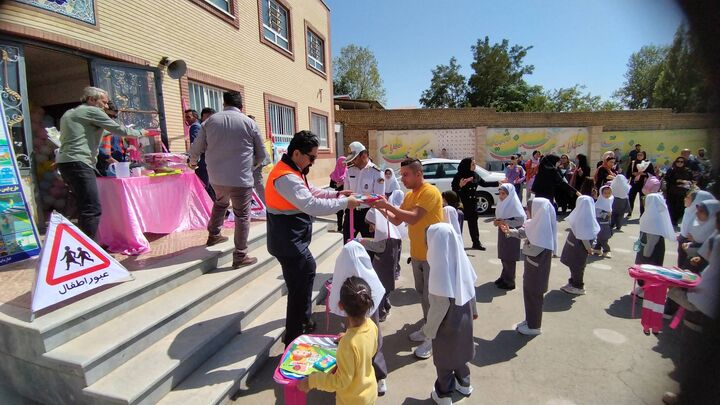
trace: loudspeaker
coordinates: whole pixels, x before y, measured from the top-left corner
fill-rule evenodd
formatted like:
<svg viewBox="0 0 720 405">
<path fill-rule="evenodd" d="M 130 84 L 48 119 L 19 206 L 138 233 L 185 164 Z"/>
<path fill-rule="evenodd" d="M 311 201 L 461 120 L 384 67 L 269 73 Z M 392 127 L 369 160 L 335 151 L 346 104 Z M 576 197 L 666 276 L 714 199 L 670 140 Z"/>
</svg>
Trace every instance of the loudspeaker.
<svg viewBox="0 0 720 405">
<path fill-rule="evenodd" d="M 187 70 L 187 66 L 185 61 L 180 59 L 174 61 L 167 66 L 167 75 L 173 79 L 177 79 L 181 78 L 185 74 Z"/>
</svg>

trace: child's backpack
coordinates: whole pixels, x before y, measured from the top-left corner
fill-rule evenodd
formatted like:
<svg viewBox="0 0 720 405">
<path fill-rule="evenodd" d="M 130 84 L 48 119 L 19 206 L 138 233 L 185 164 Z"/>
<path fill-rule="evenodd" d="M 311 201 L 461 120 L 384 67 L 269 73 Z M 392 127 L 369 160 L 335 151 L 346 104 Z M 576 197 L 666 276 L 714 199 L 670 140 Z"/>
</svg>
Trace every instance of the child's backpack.
<svg viewBox="0 0 720 405">
<path fill-rule="evenodd" d="M 653 175 L 649 175 L 644 184 L 642 190 L 642 194 L 646 195 L 660 191 L 661 187 L 661 183 L 659 179 Z"/>
</svg>

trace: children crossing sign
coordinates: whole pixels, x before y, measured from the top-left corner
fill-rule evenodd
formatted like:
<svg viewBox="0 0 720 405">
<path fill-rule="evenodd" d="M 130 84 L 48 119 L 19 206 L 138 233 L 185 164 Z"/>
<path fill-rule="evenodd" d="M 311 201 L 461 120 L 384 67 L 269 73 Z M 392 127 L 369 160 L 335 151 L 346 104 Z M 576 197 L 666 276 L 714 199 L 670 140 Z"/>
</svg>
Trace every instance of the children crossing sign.
<svg viewBox="0 0 720 405">
<path fill-rule="evenodd" d="M 53 212 L 51 216 L 48 230 L 36 272 L 37 276 L 32 295 L 32 311 L 36 312 L 44 308 L 107 284 L 132 280 L 132 275 L 117 261 L 60 214 Z"/>
</svg>

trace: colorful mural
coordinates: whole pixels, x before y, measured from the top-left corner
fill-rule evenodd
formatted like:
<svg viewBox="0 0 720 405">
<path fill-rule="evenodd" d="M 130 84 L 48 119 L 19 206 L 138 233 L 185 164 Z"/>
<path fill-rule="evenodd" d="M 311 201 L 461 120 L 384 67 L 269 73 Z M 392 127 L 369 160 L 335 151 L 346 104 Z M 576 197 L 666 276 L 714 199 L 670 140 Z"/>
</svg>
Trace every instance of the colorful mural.
<svg viewBox="0 0 720 405">
<path fill-rule="evenodd" d="M 96 22 L 95 17 L 94 0 L 16 0 L 18 2 L 34 6 L 48 11 L 53 12 L 87 23 L 94 25 Z"/>
<path fill-rule="evenodd" d="M 565 154 L 572 156 L 582 153 L 587 155 L 589 150 L 589 136 L 586 128 L 488 128 L 486 140 L 486 161 L 499 161 L 509 160 L 511 155 L 520 153 L 529 158 L 534 150 L 538 150 L 545 154 L 553 153 L 558 155 Z"/>
<path fill-rule="evenodd" d="M 443 148 L 447 150 L 449 158 L 458 159 L 475 154 L 475 134 L 474 129 L 430 129 L 426 130 L 419 130 L 377 131 L 377 156 L 379 161 L 375 162 L 382 167 L 398 168 L 401 161 L 407 157 L 422 159 L 433 157 L 439 157 Z"/>
<path fill-rule="evenodd" d="M 682 149 L 689 148 L 694 154 L 699 148 L 703 147 L 709 150 L 710 146 L 709 133 L 704 129 L 679 129 L 677 130 L 633 131 L 623 131 L 603 132 L 601 136 L 601 150 L 612 150 L 618 147 L 624 155 L 634 148 L 634 144 L 642 144 L 642 150 L 646 151 L 648 159 L 660 167 L 669 166 L 680 153 Z"/>
</svg>

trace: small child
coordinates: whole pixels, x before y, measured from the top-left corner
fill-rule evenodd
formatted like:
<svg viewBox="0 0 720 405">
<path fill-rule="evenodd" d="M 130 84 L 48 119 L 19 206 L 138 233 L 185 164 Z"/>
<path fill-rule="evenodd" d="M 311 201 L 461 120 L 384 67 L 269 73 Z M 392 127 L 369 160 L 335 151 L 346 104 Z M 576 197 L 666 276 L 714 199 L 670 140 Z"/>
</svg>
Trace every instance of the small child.
<svg viewBox="0 0 720 405">
<path fill-rule="evenodd" d="M 547 292 L 549 279 L 552 255 L 557 250 L 557 228 L 555 207 L 547 199 L 538 197 L 533 199 L 528 212 L 528 219 L 523 226 L 517 229 L 512 229 L 506 224 L 498 225 L 507 237 L 521 238 L 525 239 L 522 249 L 525 259 L 524 263 L 523 286 L 526 319 L 517 325 L 516 331 L 524 335 L 541 335 L 542 310 L 545 292 Z"/>
<path fill-rule="evenodd" d="M 608 242 L 612 235 L 612 229 L 610 224 L 612 212 L 613 202 L 614 198 L 610 186 L 606 185 L 600 188 L 599 196 L 595 205 L 595 215 L 600 227 L 594 249 L 594 254 L 598 255 L 602 254 L 604 257 L 611 258 L 611 250 Z"/>
<path fill-rule="evenodd" d="M 696 218 L 690 226 L 688 230 L 687 242 L 683 243 L 681 246 L 686 253 L 687 257 L 693 258 L 699 256 L 698 252 L 702 245 L 706 241 L 712 236 L 715 231 L 715 224 L 713 219 L 720 210 L 720 203 L 716 200 L 706 200 L 696 204 Z M 698 274 L 704 268 L 691 260 L 688 263 L 687 269 Z"/>
<path fill-rule="evenodd" d="M 682 246 L 689 241 L 688 236 L 690 228 L 695 220 L 696 218 L 696 208 L 698 204 L 704 201 L 714 199 L 713 195 L 706 191 L 694 189 L 689 191 L 686 195 L 684 203 L 685 208 L 680 227 L 680 231 L 677 239 L 678 243 L 678 267 L 685 269 L 690 266 L 689 259 L 686 251 Z"/>
<path fill-rule="evenodd" d="M 348 375 L 332 380 L 321 386 L 310 386 L 327 391 L 338 391 L 337 403 L 356 403 L 350 399 L 359 393 L 370 396 L 367 391 L 369 382 L 365 381 L 371 372 L 376 396 L 385 394 L 387 387 L 385 379 L 387 375 L 387 367 L 382 349 L 383 345 L 383 338 L 378 326 L 379 305 L 385 292 L 381 283 L 371 264 L 371 260 L 366 250 L 359 242 L 349 241 L 342 249 L 336 261 L 333 277 L 333 284 L 328 301 L 330 312 L 340 316 L 347 316 L 350 328 L 340 344 L 359 322 L 370 316 L 375 342 L 373 352 L 366 351 L 362 358 L 356 358 L 349 362 L 345 361 L 346 366 L 356 367 L 354 371 L 346 371 Z M 361 279 L 367 288 L 356 285 L 350 290 L 358 292 L 362 289 L 366 291 L 370 303 L 364 311 L 348 308 L 348 302 L 343 303 L 343 298 L 347 299 L 345 285 L 346 281 L 353 278 Z M 368 368 L 364 361 L 367 355 L 372 367 Z M 338 351 L 338 372 L 340 372 L 340 350 L 339 346 Z M 362 380 L 362 385 L 358 386 L 358 380 Z M 362 371 L 363 375 L 357 375 L 358 371 Z M 359 403 L 375 403 L 371 401 Z M 362 365 L 362 370 L 356 369 Z M 364 402 L 366 397 L 362 397 Z"/>
<path fill-rule="evenodd" d="M 584 272 L 588 255 L 592 253 L 592 243 L 600 229 L 600 226 L 595 217 L 595 205 L 593 199 L 589 196 L 581 196 L 577 199 L 575 207 L 566 219 L 571 228 L 562 251 L 560 262 L 569 267 L 571 276 L 568 280 L 568 284 L 562 287 L 561 290 L 569 294 L 578 295 L 584 295 Z"/>
<path fill-rule="evenodd" d="M 401 237 L 398 228 L 384 217 L 378 210 L 373 208 L 368 211 L 365 220 L 369 224 L 371 232 L 374 232 L 374 239 L 364 238 L 360 239 L 361 244 L 369 251 L 375 253 L 372 258 L 372 265 L 385 290 L 385 293 L 379 305 L 379 321 L 384 322 L 389 314 L 391 307 L 388 297 L 391 291 L 395 290 L 395 275 L 398 271 L 401 252 Z"/>
<path fill-rule="evenodd" d="M 314 389 L 330 392 L 336 392 L 336 404 L 375 404 L 378 396 L 377 385 L 372 363 L 372 359 L 378 349 L 378 327 L 367 319 L 367 313 L 373 306 L 370 286 L 360 277 L 353 276 L 346 279 L 340 289 L 338 307 L 347 313 L 348 329 L 340 339 L 336 353 L 337 369 L 334 373 L 313 373 L 309 377 L 299 381 L 297 388 L 304 392 Z"/>
<path fill-rule="evenodd" d="M 457 211 L 457 215 L 459 226 L 459 233 L 462 238 L 463 225 L 464 219 L 464 214 L 460 207 L 460 201 L 457 195 L 454 191 L 449 190 L 442 193 L 443 203 L 443 207 L 448 206 L 453 207 Z"/>
<path fill-rule="evenodd" d="M 497 247 L 498 260 L 500 258 L 502 265 L 502 271 L 500 276 L 494 283 L 499 289 L 511 290 L 515 289 L 516 266 L 517 262 L 521 260 L 520 240 L 515 238 L 507 238 L 498 225 L 505 224 L 511 229 L 516 229 L 522 226 L 527 218 L 514 185 L 510 183 L 505 183 L 500 186 L 498 195 L 500 200 L 496 208 L 495 213 L 496 218 L 493 223 L 498 226 Z"/>
<path fill-rule="evenodd" d="M 628 195 L 629 197 L 630 186 L 629 182 L 623 174 L 618 174 L 612 181 L 610 186 L 613 197 L 612 211 L 610 225 L 611 230 L 615 229 L 620 232 L 623 225 L 624 225 L 625 215 L 629 210 L 630 205 Z"/>
<path fill-rule="evenodd" d="M 646 208 L 644 213 L 640 219 L 640 233 L 638 241 L 636 244 L 636 257 L 635 264 L 650 264 L 660 266 L 664 264 L 665 246 L 665 240 L 676 240 L 674 227 L 671 222 L 669 212 L 665 201 L 662 195 L 658 193 L 653 193 L 646 196 Z"/>
<path fill-rule="evenodd" d="M 430 396 L 438 404 L 452 404 L 452 392 L 455 390 L 468 397 L 474 390 L 470 382 L 470 371 L 468 364 L 474 357 L 473 320 L 477 318 L 475 287 L 476 274 L 464 250 L 463 245 L 450 225 L 445 223 L 437 223 L 430 226 L 427 231 L 428 250 L 427 257 L 430 268 L 428 286 L 429 300 L 430 304 L 426 323 L 423 327 L 424 336 L 432 340 L 433 352 L 433 361 L 436 368 L 437 378 Z"/>
<path fill-rule="evenodd" d="M 444 222 L 451 225 L 458 238 L 462 241 L 462 231 L 460 223 L 458 217 L 458 210 L 457 210 L 451 206 L 444 206 L 443 210 Z"/>
</svg>

